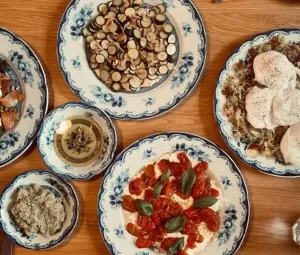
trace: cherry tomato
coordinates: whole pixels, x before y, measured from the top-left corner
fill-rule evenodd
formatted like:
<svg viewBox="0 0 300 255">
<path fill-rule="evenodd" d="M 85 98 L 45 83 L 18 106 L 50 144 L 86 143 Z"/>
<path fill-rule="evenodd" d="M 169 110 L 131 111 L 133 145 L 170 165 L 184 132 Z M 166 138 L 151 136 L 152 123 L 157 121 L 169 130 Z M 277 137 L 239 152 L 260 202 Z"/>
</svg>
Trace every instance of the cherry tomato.
<svg viewBox="0 0 300 255">
<path fill-rule="evenodd" d="M 182 165 L 184 170 L 186 170 L 192 167 L 192 165 L 187 155 L 185 154 L 187 153 L 181 152 L 183 153 L 179 153 L 177 156 L 177 157 Z"/>
<path fill-rule="evenodd" d="M 210 194 L 211 196 L 218 197 L 219 195 L 219 191 L 215 189 L 211 189 Z"/>
<path fill-rule="evenodd" d="M 122 207 L 126 210 L 132 212 L 136 212 L 135 200 L 132 196 L 128 195 L 124 195 L 122 198 L 123 202 L 122 200 Z"/>
<path fill-rule="evenodd" d="M 139 236 L 140 232 L 141 232 L 139 228 L 133 224 L 132 223 L 128 223 L 126 227 L 127 231 L 132 235 L 135 236 Z"/>
<path fill-rule="evenodd" d="M 133 180 L 129 183 L 129 191 L 131 194 L 140 195 L 142 192 L 144 183 L 142 179 L 141 178 L 137 178 Z"/>
<path fill-rule="evenodd" d="M 165 238 L 163 242 L 161 244 L 160 248 L 161 248 L 166 251 L 170 250 L 169 249 L 172 245 L 176 239 L 177 238 L 168 237 L 170 238 Z"/>
<path fill-rule="evenodd" d="M 161 194 L 164 195 L 168 197 L 172 197 L 175 192 L 176 188 L 173 183 L 174 182 L 166 182 L 162 190 Z"/>
<path fill-rule="evenodd" d="M 160 170 L 162 173 L 162 174 L 166 172 L 170 169 L 169 162 L 170 164 L 169 160 L 163 159 L 158 163 L 158 166 Z"/>
<path fill-rule="evenodd" d="M 202 162 L 197 164 L 194 168 L 194 170 L 195 170 L 197 174 L 202 174 L 204 171 L 208 169 L 208 163 L 204 161 Z"/>
<path fill-rule="evenodd" d="M 145 189 L 145 194 L 144 199 L 152 203 L 154 199 L 153 193 L 153 189 L 147 189 L 146 191 Z"/>
<path fill-rule="evenodd" d="M 196 243 L 200 243 L 203 242 L 204 238 L 203 240 L 203 236 L 196 233 L 192 234 L 191 234 L 188 236 L 187 245 L 188 248 L 192 249 L 196 247 Z"/>
<path fill-rule="evenodd" d="M 138 239 L 136 241 L 136 246 L 139 248 L 147 248 L 151 247 L 154 243 L 154 241 L 152 240 L 147 239 L 143 237 L 138 237 Z"/>
<path fill-rule="evenodd" d="M 190 220 L 187 220 L 185 227 L 183 231 L 184 234 L 188 235 L 192 234 L 197 233 L 198 226 L 196 225 L 198 224 L 196 224 Z"/>
<path fill-rule="evenodd" d="M 154 178 L 147 176 L 144 172 L 141 177 L 141 180 L 142 178 L 144 184 L 143 187 L 144 188 L 155 186 L 153 185 L 157 183 L 157 182 L 156 178 Z"/>
<path fill-rule="evenodd" d="M 150 232 L 154 230 L 156 227 L 156 225 L 151 216 L 145 216 L 139 215 L 138 218 L 137 223 L 139 227 L 140 227 L 142 231 L 146 231 Z"/>
<path fill-rule="evenodd" d="M 198 215 L 199 215 L 199 219 L 204 222 L 206 223 L 207 227 L 210 231 L 216 232 L 219 230 L 220 224 L 220 219 L 216 212 L 213 210 L 209 208 L 206 208 L 201 210 L 200 211 Z"/>
<path fill-rule="evenodd" d="M 191 194 L 194 199 L 199 197 L 202 196 L 207 196 L 210 194 L 211 188 L 210 180 L 207 178 L 205 174 L 199 174 L 198 173 L 196 182 L 192 190 Z"/>
<path fill-rule="evenodd" d="M 171 171 L 173 176 L 175 176 L 178 180 L 181 177 L 185 170 L 181 163 L 175 162 L 171 162 L 169 163 L 170 169 Z"/>
<path fill-rule="evenodd" d="M 146 176 L 151 178 L 155 178 L 155 173 L 154 166 L 152 163 L 151 165 L 147 165 L 144 170 L 144 172 Z"/>
</svg>

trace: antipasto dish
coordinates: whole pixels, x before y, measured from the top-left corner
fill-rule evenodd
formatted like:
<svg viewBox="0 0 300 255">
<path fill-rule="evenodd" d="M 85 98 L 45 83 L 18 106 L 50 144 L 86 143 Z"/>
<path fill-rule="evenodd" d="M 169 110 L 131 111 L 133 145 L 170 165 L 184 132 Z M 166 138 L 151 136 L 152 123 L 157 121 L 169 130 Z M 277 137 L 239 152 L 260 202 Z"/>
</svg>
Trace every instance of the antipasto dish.
<svg viewBox="0 0 300 255">
<path fill-rule="evenodd" d="M 202 250 L 213 240 L 220 227 L 220 217 L 218 213 L 222 205 L 223 197 L 220 189 L 208 173 L 208 163 L 204 162 L 198 162 L 192 159 L 184 152 L 173 152 L 163 156 L 154 162 L 146 166 L 130 181 L 128 186 L 124 192 L 122 205 L 124 210 L 124 218 L 127 230 L 134 238 L 135 243 L 138 248 L 150 248 L 158 253 L 182 255 L 193 254 Z"/>
<path fill-rule="evenodd" d="M 246 59 L 235 64 L 235 70 L 233 75 L 229 76 L 224 85 L 222 92 L 226 98 L 226 103 L 224 109 L 224 113 L 228 118 L 232 125 L 232 132 L 235 138 L 245 145 L 247 154 L 254 157 L 258 155 L 262 155 L 273 158 L 278 162 L 282 164 L 292 164 L 300 166 L 300 133 L 298 132 L 300 125 L 300 69 L 300 43 L 296 44 L 285 41 L 284 36 L 275 36 L 265 43 L 257 46 L 250 47 Z"/>
<path fill-rule="evenodd" d="M 14 80 L 6 75 L 7 67 L 7 61 L 0 61 L 0 136 L 5 132 L 13 128 L 17 123 L 20 117 L 20 103 L 25 99 L 25 95 L 18 91 L 14 84 Z"/>
<path fill-rule="evenodd" d="M 83 31 L 85 38 L 89 63 L 98 78 L 114 91 L 137 91 L 143 88 L 150 88 L 171 72 L 177 59 L 178 40 L 175 31 L 174 27 L 170 22 L 166 15 L 166 8 L 164 4 L 159 4 L 155 6 L 146 5 L 142 0 L 114 0 L 105 4 L 99 4 L 99 14 Z"/>
</svg>

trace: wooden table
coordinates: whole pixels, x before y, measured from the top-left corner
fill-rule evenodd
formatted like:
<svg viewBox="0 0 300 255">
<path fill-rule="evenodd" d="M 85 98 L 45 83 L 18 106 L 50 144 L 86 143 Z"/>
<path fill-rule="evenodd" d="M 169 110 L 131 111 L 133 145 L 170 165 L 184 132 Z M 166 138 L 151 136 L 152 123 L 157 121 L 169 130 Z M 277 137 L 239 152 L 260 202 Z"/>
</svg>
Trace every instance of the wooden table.
<svg viewBox="0 0 300 255">
<path fill-rule="evenodd" d="M 282 27 L 299 27 L 300 21 L 300 3 L 296 0 L 226 0 L 221 4 L 215 4 L 210 0 L 196 0 L 195 3 L 203 18 L 207 29 L 209 42 L 207 69 L 196 90 L 184 103 L 165 115 L 154 119 L 140 122 L 132 121 L 115 121 L 118 133 L 118 153 L 124 148 L 138 139 L 156 132 L 164 132 L 174 130 L 191 132 L 205 137 L 215 142 L 232 156 L 242 170 L 248 184 L 251 203 L 251 219 L 248 233 L 244 243 L 239 253 L 245 255 L 277 255 L 292 255 L 300 253 L 300 247 L 293 243 L 292 238 L 291 227 L 300 215 L 300 198 L 299 191 L 300 179 L 282 179 L 264 175 L 246 165 L 235 157 L 223 141 L 218 131 L 213 112 L 213 96 L 216 79 L 224 63 L 231 52 L 245 40 L 258 33 L 269 30 Z M 0 25 L 14 32 L 30 44 L 39 56 L 47 73 L 50 93 L 50 110 L 66 102 L 78 100 L 69 88 L 64 80 L 59 68 L 56 55 L 56 47 L 57 31 L 60 19 L 70 0 L 2 0 L 0 4 Z M 97 208 L 96 204 L 98 192 L 102 177 L 89 182 L 74 182 L 80 199 L 80 219 L 75 231 L 69 239 L 59 247 L 49 251 L 37 252 L 18 247 L 14 247 L 14 254 L 20 255 L 33 254 L 49 254 L 53 255 L 70 254 L 109 255 L 98 228 Z M 45 169 L 46 167 L 39 155 L 34 141 L 30 149 L 20 158 L 0 171 L 0 191 L 16 175 L 30 169 Z"/>
</svg>

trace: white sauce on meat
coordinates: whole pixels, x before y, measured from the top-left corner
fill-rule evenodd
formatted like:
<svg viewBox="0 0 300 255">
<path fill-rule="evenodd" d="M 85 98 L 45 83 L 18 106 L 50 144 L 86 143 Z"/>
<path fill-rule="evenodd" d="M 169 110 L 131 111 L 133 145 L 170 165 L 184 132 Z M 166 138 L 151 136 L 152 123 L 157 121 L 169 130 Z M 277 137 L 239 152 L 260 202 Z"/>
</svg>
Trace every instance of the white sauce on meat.
<svg viewBox="0 0 300 255">
<path fill-rule="evenodd" d="M 262 128 L 273 129 L 278 125 L 273 121 L 272 110 L 272 104 L 275 91 L 271 89 L 267 88 L 262 89 L 257 87 L 251 88 L 246 97 L 245 106 L 247 113 L 247 119 L 252 126 L 256 128 Z"/>
<path fill-rule="evenodd" d="M 296 89 L 287 89 L 276 94 L 273 101 L 273 105 L 272 109 L 275 122 L 279 124 L 277 125 L 284 126 L 289 126 L 294 124 L 300 121 L 300 90 Z"/>
<path fill-rule="evenodd" d="M 300 127 L 300 122 L 298 122 L 290 127 L 283 137 L 281 141 L 280 148 L 284 158 L 287 163 L 290 163 L 297 166 L 300 166 L 300 131 L 299 133 Z"/>
<path fill-rule="evenodd" d="M 202 243 L 197 243 L 196 248 L 192 249 L 187 249 L 187 253 L 190 255 L 196 254 L 196 253 L 205 249 L 210 242 L 212 242 L 216 234 L 212 232 L 207 228 L 205 223 L 201 223 L 198 228 L 198 232 L 202 235 L 204 239 Z M 218 185 L 217 187 L 216 181 L 212 179 L 212 176 L 209 176 L 211 180 L 211 187 L 219 191 L 218 202 L 209 208 L 215 211 L 219 211 L 223 205 L 224 199 L 222 191 Z M 167 159 L 172 162 L 179 162 L 177 155 L 181 152 L 173 152 L 164 155 L 157 159 L 154 163 L 155 164 L 154 168 L 156 173 L 156 177 L 160 176 L 161 173 L 157 165 L 158 162 L 163 159 Z M 133 213 L 123 210 L 124 219 L 125 227 L 129 223 L 136 223 L 138 217 L 138 213 Z M 185 200 L 174 194 L 172 197 L 173 201 L 178 203 L 185 209 L 189 208 L 193 203 L 193 198 Z M 168 233 L 165 237 L 174 237 L 179 238 L 184 237 L 185 241 L 185 248 L 188 236 L 180 233 Z M 134 198 L 138 198 L 143 199 L 144 197 L 144 191 L 140 196 L 131 195 L 129 190 L 128 185 L 124 189 L 124 195 L 130 195 Z M 193 167 L 195 167 L 199 162 L 189 157 Z M 153 250 L 160 254 L 166 254 L 166 253 L 158 249 Z M 141 177 L 142 171 L 137 174 L 133 178 Z M 134 236 L 133 238 L 135 241 L 136 239 Z"/>
<path fill-rule="evenodd" d="M 267 87 L 279 90 L 279 89 L 296 88 L 296 69 L 293 64 L 289 61 L 285 55 L 275 51 L 267 51 L 269 52 L 262 53 L 255 57 L 253 64 L 253 67 L 255 76 L 255 80 L 259 83 Z"/>
</svg>

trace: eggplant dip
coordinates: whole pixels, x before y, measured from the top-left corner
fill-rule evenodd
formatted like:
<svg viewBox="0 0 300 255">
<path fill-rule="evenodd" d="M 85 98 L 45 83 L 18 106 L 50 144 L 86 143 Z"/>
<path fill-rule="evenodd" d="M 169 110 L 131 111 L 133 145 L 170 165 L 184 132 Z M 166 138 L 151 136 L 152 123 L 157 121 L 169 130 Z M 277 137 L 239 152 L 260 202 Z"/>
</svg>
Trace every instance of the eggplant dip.
<svg viewBox="0 0 300 255">
<path fill-rule="evenodd" d="M 44 188 L 37 184 L 30 185 L 19 188 L 16 194 L 13 205 L 11 209 L 11 213 L 14 221 L 19 228 L 27 235 L 40 234 L 46 237 L 49 237 L 56 234 L 61 230 L 66 217 L 66 213 L 64 204 L 61 197 L 57 197 L 50 191 Z"/>
</svg>

